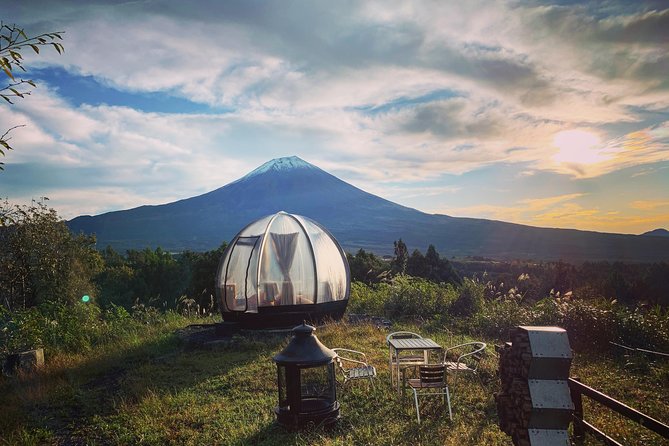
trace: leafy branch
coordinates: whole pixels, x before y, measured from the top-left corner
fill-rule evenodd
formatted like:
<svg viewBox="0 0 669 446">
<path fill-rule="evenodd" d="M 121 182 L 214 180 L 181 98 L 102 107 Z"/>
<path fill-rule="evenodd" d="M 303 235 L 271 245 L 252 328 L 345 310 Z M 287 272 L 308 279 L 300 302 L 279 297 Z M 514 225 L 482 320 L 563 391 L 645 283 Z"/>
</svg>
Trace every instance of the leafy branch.
<svg viewBox="0 0 669 446">
<path fill-rule="evenodd" d="M 11 80 L 9 84 L 0 89 L 0 97 L 10 104 L 17 98 L 24 98 L 32 93 L 28 86 L 35 88 L 36 84 L 32 80 L 19 78 L 14 75 L 18 71 L 26 71 L 23 65 L 23 57 L 21 52 L 29 47 L 38 55 L 41 47 L 52 47 L 61 55 L 65 47 L 57 40 L 62 40 L 62 32 L 45 33 L 34 37 L 28 37 L 22 28 L 0 22 L 0 68 L 7 76 Z M 5 156 L 5 151 L 13 149 L 9 143 L 9 133 L 14 129 L 21 126 L 14 126 L 5 132 L 0 138 L 0 156 Z M 4 163 L 0 162 L 0 170 L 4 170 Z"/>
</svg>

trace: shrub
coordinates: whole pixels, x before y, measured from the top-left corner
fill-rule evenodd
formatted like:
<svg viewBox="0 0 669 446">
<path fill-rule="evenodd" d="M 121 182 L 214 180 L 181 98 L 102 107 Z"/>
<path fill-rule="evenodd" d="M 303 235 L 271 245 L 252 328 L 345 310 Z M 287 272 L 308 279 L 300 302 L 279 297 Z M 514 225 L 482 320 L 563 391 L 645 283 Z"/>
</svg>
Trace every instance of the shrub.
<svg viewBox="0 0 669 446">
<path fill-rule="evenodd" d="M 476 333 L 487 337 L 491 337 L 497 339 L 508 339 L 509 335 L 509 330 L 515 326 L 528 324 L 532 318 L 531 311 L 518 300 L 514 299 L 498 299 L 484 302 L 480 310 L 473 314 L 468 319 L 460 319 L 458 325 L 461 330 Z"/>
<path fill-rule="evenodd" d="M 384 315 L 383 309 L 384 305 L 384 300 L 383 293 L 378 290 L 378 286 L 368 286 L 361 282 L 351 282 L 350 298 L 348 306 L 348 311 L 352 313 L 368 314 L 378 316 Z"/>
<path fill-rule="evenodd" d="M 104 329 L 102 321 L 100 320 L 101 312 L 100 308 L 95 304 L 78 302 L 72 305 L 57 303 L 48 303 L 40 307 L 41 312 L 48 322 L 44 331 L 44 345 L 50 347 L 75 352 L 89 351 L 93 344 L 101 335 Z"/>
<path fill-rule="evenodd" d="M 135 306 L 131 315 L 124 307 L 113 304 L 103 312 L 99 306 L 92 302 L 86 303 L 79 302 L 70 305 L 57 302 L 49 302 L 36 307 L 10 312 L 0 305 L 0 356 L 36 348 L 43 347 L 51 351 L 66 351 L 72 353 L 89 351 L 94 347 L 126 338 L 130 335 L 146 329 L 146 325 L 157 326 L 172 326 L 183 320 L 182 316 L 170 311 L 163 313 L 152 307 L 147 307 L 141 304 Z"/>
<path fill-rule="evenodd" d="M 14 312 L 10 312 L 4 307 L 0 306 L 0 354 L 4 355 L 15 352 L 27 350 L 43 346 L 44 331 L 48 322 L 36 307 L 31 308 Z"/>
<path fill-rule="evenodd" d="M 353 282 L 351 290 L 351 301 L 349 305 L 349 311 L 387 317 L 394 320 L 402 320 L 419 318 L 426 320 L 444 317 L 446 309 L 455 298 L 455 291 L 452 285 L 439 285 L 424 279 L 403 275 L 397 275 L 389 282 L 368 286 L 358 282 Z"/>
<path fill-rule="evenodd" d="M 477 281 L 469 279 L 465 279 L 459 289 L 459 292 L 457 297 L 450 307 L 450 311 L 453 315 L 468 317 L 478 312 L 483 308 L 484 299 L 485 285 L 484 285 Z"/>
</svg>

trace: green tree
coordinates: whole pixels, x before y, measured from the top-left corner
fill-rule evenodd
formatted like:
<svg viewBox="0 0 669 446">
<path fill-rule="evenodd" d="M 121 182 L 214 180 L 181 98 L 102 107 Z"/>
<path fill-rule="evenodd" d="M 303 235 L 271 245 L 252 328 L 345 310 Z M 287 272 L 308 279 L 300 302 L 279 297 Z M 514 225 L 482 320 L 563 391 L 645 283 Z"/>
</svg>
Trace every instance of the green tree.
<svg viewBox="0 0 669 446">
<path fill-rule="evenodd" d="M 154 251 L 148 248 L 141 251 L 131 250 L 127 252 L 127 263 L 134 272 L 132 284 L 132 289 L 139 303 L 156 306 L 171 307 L 176 305 L 178 298 L 186 294 L 187 284 L 187 278 L 172 254 L 158 247 Z"/>
<path fill-rule="evenodd" d="M 131 308 L 137 299 L 134 288 L 135 278 L 135 272 L 130 266 L 125 258 L 117 252 L 111 246 L 107 246 L 101 253 L 102 258 L 105 266 L 103 270 L 96 278 L 96 282 L 99 288 L 99 297 L 98 302 L 102 307 L 109 308 L 113 305 L 123 306 L 126 310 Z"/>
<path fill-rule="evenodd" d="M 462 280 L 459 274 L 455 270 L 450 262 L 446 258 L 441 258 L 434 245 L 429 245 L 428 249 L 425 256 L 425 260 L 427 268 L 427 275 L 424 277 L 435 282 L 444 283 L 460 284 Z"/>
<path fill-rule="evenodd" d="M 386 277 L 389 267 L 388 263 L 370 252 L 366 252 L 364 249 L 360 249 L 354 256 L 348 253 L 347 254 L 347 258 L 351 275 L 351 280 L 363 282 L 368 284 L 377 283 L 385 277 Z"/>
<path fill-rule="evenodd" d="M 31 80 L 17 77 L 17 71 L 26 71 L 23 65 L 23 58 L 22 51 L 29 48 L 39 55 L 40 47 L 51 46 L 60 54 L 64 51 L 63 45 L 56 40 L 62 40 L 62 32 L 45 33 L 34 37 L 28 37 L 24 30 L 14 25 L 6 25 L 0 21 L 0 67 L 9 79 L 9 83 L 4 87 L 0 89 L 0 97 L 9 104 L 13 104 L 13 100 L 30 95 L 31 91 L 29 87 L 35 88 L 36 84 Z M 0 156 L 6 156 L 6 151 L 13 150 L 9 142 L 11 138 L 9 134 L 15 129 L 23 125 L 16 125 L 5 131 L 0 137 Z M 3 170 L 4 163 L 0 162 L 0 170 Z"/>
<path fill-rule="evenodd" d="M 92 279 L 102 269 L 102 259 L 94 247 L 96 238 L 89 236 L 74 236 L 53 209 L 49 209 L 43 201 L 35 202 L 28 206 L 12 206 L 6 200 L 0 209 L 0 296 L 2 304 L 10 311 L 31 307 L 46 302 L 71 303 L 78 300 L 84 295 L 96 296 L 96 288 Z"/>
<path fill-rule="evenodd" d="M 408 259 L 406 273 L 409 275 L 416 277 L 427 277 L 427 266 L 425 256 L 416 248 Z"/>
<path fill-rule="evenodd" d="M 394 257 L 391 263 L 391 269 L 393 273 L 398 274 L 404 274 L 406 271 L 408 259 L 408 250 L 406 245 L 401 238 L 397 241 L 394 241 Z"/>
<path fill-rule="evenodd" d="M 218 249 L 201 253 L 191 252 L 185 252 L 180 256 L 178 261 L 187 278 L 187 288 L 186 292 L 189 297 L 193 299 L 200 308 L 214 311 L 218 308 L 215 289 L 216 283 L 216 276 L 219 263 L 224 251 L 227 247 L 227 242 L 223 242 Z"/>
<path fill-rule="evenodd" d="M 484 294 L 485 286 L 477 281 L 469 279 L 465 279 L 458 291 L 458 297 L 453 302 L 450 308 L 450 312 L 455 315 L 468 317 L 480 312 L 484 304 Z"/>
</svg>

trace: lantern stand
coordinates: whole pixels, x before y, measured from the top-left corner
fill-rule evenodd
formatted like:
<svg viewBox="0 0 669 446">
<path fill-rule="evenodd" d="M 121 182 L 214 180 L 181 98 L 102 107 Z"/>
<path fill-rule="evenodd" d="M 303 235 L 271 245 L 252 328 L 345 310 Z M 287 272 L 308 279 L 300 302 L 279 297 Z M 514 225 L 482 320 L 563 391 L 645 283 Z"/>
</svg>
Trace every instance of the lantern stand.
<svg viewBox="0 0 669 446">
<path fill-rule="evenodd" d="M 303 427 L 308 424 L 325 425 L 331 425 L 339 419 L 340 413 L 340 406 L 336 398 L 336 385 L 334 363 L 337 354 L 322 344 L 314 334 L 315 328 L 304 323 L 292 329 L 294 335 L 288 345 L 278 354 L 272 358 L 277 365 L 278 394 L 279 403 L 275 410 L 278 423 L 290 429 Z"/>
</svg>

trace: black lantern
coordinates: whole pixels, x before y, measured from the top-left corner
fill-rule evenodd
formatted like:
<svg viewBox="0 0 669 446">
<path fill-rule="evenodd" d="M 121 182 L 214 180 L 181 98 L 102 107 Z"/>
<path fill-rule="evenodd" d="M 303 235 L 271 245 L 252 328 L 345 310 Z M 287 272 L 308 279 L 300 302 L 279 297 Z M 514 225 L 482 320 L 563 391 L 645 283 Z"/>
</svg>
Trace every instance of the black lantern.
<svg viewBox="0 0 669 446">
<path fill-rule="evenodd" d="M 275 408 L 277 420 L 281 425 L 291 428 L 300 427 L 310 423 L 327 425 L 335 422 L 339 417 L 340 406 L 336 399 L 336 386 L 334 364 L 336 353 L 323 345 L 313 333 L 315 328 L 304 323 L 293 329 L 293 337 L 288 345 L 272 359 L 277 363 L 278 375 L 279 405 Z"/>
</svg>

